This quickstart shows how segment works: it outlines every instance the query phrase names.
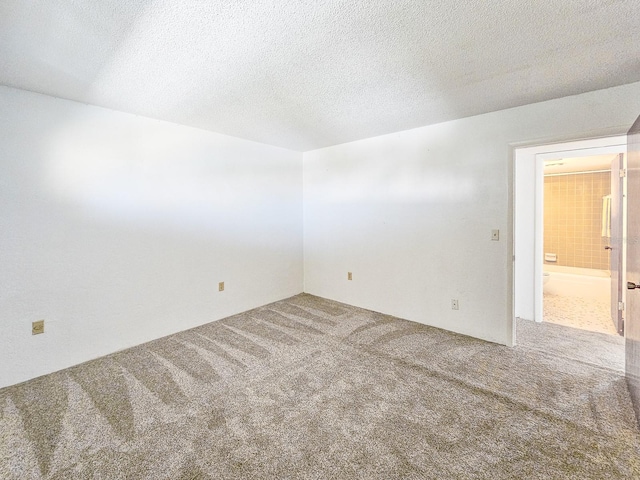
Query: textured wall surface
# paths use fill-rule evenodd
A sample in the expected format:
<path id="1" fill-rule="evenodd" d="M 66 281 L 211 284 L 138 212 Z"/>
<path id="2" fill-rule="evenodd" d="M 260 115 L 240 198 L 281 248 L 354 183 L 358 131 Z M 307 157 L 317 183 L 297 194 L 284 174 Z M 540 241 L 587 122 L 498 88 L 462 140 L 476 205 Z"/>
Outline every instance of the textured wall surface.
<path id="1" fill-rule="evenodd" d="M 640 80 L 638 57 L 640 13 L 636 0 L 600 1 L 570 0 L 491 1 L 349 0 L 228 0 L 185 2 L 150 0 L 79 2 L 3 0 L 0 5 L 0 84 L 7 85 L 304 151 L 453 119 L 633 82 Z"/>
<path id="2" fill-rule="evenodd" d="M 5 386 L 302 292 L 302 161 L 300 153 L 207 132 L 8 88 L 0 87 L 0 306 L 0 386 Z M 45 319 L 45 334 L 31 336 L 31 321 Z M 218 281 L 225 281 L 226 291 L 218 293 Z"/>
<path id="3" fill-rule="evenodd" d="M 620 133 L 627 130 L 640 111 L 640 83 L 614 88 L 401 132 L 304 153 L 304 178 L 305 292 L 500 343 L 511 342 L 512 298 L 511 271 L 513 267 L 510 251 L 513 238 L 509 229 L 510 145 L 528 141 L 546 143 L 562 138 L 584 138 L 617 127 Z M 491 229 L 501 229 L 500 242 L 491 241 Z M 460 310 L 451 310 L 451 299 L 459 299 Z M 353 281 L 347 281 L 347 271 L 353 272 Z"/>

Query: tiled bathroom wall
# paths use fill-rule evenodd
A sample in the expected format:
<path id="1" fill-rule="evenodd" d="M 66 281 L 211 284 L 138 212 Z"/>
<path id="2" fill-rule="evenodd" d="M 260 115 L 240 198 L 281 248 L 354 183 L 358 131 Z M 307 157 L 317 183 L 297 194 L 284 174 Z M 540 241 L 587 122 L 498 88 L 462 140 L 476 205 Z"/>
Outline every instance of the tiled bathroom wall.
<path id="1" fill-rule="evenodd" d="M 602 236 L 602 197 L 610 193 L 610 172 L 571 174 L 544 177 L 544 252 L 557 254 L 557 262 L 544 262 L 550 264 L 565 266 L 609 270 L 609 251 L 604 248 L 609 243 L 609 239 Z"/>

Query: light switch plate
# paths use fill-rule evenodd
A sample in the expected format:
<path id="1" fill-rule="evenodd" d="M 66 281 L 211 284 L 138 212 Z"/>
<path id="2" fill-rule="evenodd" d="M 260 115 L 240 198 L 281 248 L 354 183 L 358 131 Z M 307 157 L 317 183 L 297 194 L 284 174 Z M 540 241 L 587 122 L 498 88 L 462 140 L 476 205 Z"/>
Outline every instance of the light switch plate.
<path id="1" fill-rule="evenodd" d="M 494 241 L 499 241 L 499 233 L 500 233 L 498 229 L 493 229 L 491 233 L 491 240 Z"/>
<path id="2" fill-rule="evenodd" d="M 352 280 L 352 272 L 348 272 L 348 276 L 347 276 L 350 281 Z"/>
<path id="3" fill-rule="evenodd" d="M 225 282 L 219 282 L 219 292 L 225 291 L 224 290 L 225 286 L 224 283 Z"/>

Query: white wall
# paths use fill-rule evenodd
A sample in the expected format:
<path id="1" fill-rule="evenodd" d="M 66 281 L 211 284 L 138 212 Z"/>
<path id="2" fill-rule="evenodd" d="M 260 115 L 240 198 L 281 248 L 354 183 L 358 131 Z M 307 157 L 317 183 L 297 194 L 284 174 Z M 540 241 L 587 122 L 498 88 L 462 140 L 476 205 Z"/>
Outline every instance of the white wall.
<path id="1" fill-rule="evenodd" d="M 0 86 L 0 387 L 5 386 L 299 293 L 302 289 L 302 155 L 288 150 Z M 510 199 L 512 146 L 624 132 L 640 111 L 639 83 L 392 134 L 304 153 L 304 291 L 500 343 L 510 343 L 512 243 Z M 30 335 L 31 321 L 45 319 L 45 335 Z M 501 242 L 489 241 L 492 228 L 501 229 Z M 460 300 L 459 311 L 449 309 L 452 297 Z M 226 292 L 217 293 L 217 281 L 226 281 Z M 346 271 L 354 271 L 354 281 L 346 281 Z"/>
<path id="2" fill-rule="evenodd" d="M 302 292 L 302 157 L 300 153 L 203 131 L 0 86 L 0 387 L 5 386 Z M 45 334 L 31 336 L 31 321 L 45 318 Z M 225 280 L 226 292 L 218 293 L 217 282 Z"/>
<path id="3" fill-rule="evenodd" d="M 640 83 L 614 88 L 453 121 L 304 153 L 304 217 L 305 291 L 310 293 L 508 345 L 512 340 L 512 268 L 513 236 L 511 195 L 512 183 L 512 148 L 523 143 L 534 144 L 626 131 L 640 111 Z M 500 242 L 490 241 L 491 229 L 501 229 Z M 459 299 L 460 310 L 452 311 L 450 301 Z M 353 271 L 353 281 L 347 281 L 347 271 Z"/>

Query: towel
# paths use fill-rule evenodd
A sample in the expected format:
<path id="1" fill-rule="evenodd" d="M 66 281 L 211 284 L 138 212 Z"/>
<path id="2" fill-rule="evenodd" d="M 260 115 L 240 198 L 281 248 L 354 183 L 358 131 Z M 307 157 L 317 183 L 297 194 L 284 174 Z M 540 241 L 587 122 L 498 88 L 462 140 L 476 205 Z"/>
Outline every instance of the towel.
<path id="1" fill-rule="evenodd" d="M 602 197 L 602 231 L 601 236 L 611 238 L 611 195 L 607 195 Z"/>

